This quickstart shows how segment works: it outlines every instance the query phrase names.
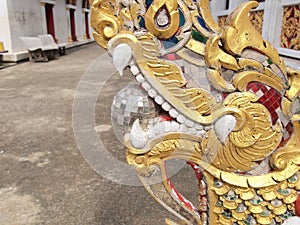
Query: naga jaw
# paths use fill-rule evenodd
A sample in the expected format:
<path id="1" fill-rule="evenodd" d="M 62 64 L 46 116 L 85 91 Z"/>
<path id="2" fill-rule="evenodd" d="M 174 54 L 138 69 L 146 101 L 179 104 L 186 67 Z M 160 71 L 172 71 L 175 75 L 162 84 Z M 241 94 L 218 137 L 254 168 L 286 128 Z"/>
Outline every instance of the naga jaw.
<path id="1" fill-rule="evenodd" d="M 206 134 L 212 127 L 211 126 L 205 127 L 198 127 L 201 129 L 189 128 L 185 124 L 181 124 L 175 121 L 176 120 L 167 121 L 161 118 L 156 118 L 148 125 L 146 130 L 141 127 L 140 120 L 136 119 L 133 123 L 130 133 L 124 134 L 124 141 L 128 146 L 126 146 L 130 148 L 132 147 L 138 150 L 140 150 L 143 154 L 151 150 L 151 142 L 158 142 L 162 140 L 167 136 L 176 133 L 177 136 L 183 135 L 187 135 L 194 136 L 196 140 L 197 138 L 202 139 Z"/>

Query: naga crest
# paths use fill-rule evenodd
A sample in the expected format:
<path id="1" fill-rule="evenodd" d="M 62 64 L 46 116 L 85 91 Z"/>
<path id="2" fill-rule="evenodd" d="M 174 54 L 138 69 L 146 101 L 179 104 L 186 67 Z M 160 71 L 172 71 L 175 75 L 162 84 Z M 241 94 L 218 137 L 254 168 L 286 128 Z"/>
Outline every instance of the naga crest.
<path id="1" fill-rule="evenodd" d="M 112 121 L 120 133 L 128 150 L 126 155 L 128 163 L 135 166 L 138 174 L 145 187 L 162 205 L 179 218 L 178 224 L 194 224 L 205 225 L 226 224 L 231 225 L 270 224 L 274 225 L 283 224 L 294 219 L 300 212 L 298 193 L 300 189 L 300 112 L 299 94 L 300 88 L 300 73 L 285 66 L 277 51 L 269 42 L 264 40 L 248 18 L 249 11 L 259 5 L 256 1 L 245 2 L 229 15 L 224 26 L 220 27 L 213 19 L 209 9 L 209 0 L 94 0 L 92 8 L 91 23 L 94 29 L 94 38 L 100 46 L 107 49 L 120 75 L 128 67 L 137 81 L 128 85 L 115 96 L 112 108 Z M 199 185 L 199 205 L 194 205 L 176 190 L 168 176 L 166 162 L 171 159 L 178 159 L 188 162 L 196 172 Z M 160 182 L 151 182 L 157 174 L 162 178 Z M 167 224 L 177 224 L 176 222 L 166 219 Z"/>

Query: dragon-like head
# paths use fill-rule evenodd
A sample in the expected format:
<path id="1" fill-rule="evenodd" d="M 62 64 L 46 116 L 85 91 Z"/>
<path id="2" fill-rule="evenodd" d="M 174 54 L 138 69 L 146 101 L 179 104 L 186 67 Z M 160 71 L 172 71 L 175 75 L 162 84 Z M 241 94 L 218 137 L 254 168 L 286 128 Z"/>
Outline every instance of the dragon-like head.
<path id="1" fill-rule="evenodd" d="M 113 123 L 121 129 L 125 144 L 128 148 L 127 157 L 129 163 L 141 169 L 158 164 L 165 179 L 164 185 L 172 199 L 187 210 L 197 224 L 249 224 L 282 224 L 286 218 L 295 214 L 295 209 L 293 205 L 297 198 L 298 182 L 298 172 L 300 163 L 299 134 L 299 91 L 300 73 L 287 68 L 275 49 L 269 42 L 265 41 L 248 18 L 248 13 L 259 4 L 255 1 L 246 2 L 229 15 L 223 28 L 215 23 L 209 11 L 209 0 L 112 0 L 95 0 L 92 7 L 91 23 L 94 29 L 94 37 L 98 44 L 108 50 L 118 71 L 122 76 L 124 68 L 129 68 L 136 81 L 119 92 L 115 98 L 112 110 Z M 185 160 L 191 164 L 201 178 L 199 182 L 205 197 L 200 202 L 200 208 L 193 207 L 176 190 L 167 177 L 164 162 L 172 157 Z M 186 224 L 190 221 L 179 216 Z"/>

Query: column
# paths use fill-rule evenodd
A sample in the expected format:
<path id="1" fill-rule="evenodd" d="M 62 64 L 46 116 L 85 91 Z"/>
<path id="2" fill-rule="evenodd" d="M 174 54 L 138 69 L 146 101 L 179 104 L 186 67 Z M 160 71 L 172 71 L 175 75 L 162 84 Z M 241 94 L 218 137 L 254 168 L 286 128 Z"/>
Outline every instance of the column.
<path id="1" fill-rule="evenodd" d="M 47 26 L 46 11 L 45 7 L 46 3 L 45 2 L 41 2 L 41 9 L 42 19 L 43 23 L 42 21 L 43 30 L 43 34 L 46 34 L 47 32 Z"/>

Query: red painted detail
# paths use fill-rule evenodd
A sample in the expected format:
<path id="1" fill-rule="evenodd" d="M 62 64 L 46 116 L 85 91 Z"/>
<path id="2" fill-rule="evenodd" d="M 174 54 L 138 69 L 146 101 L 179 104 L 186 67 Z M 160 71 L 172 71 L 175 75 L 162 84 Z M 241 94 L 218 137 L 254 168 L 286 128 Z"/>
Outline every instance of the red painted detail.
<path id="1" fill-rule="evenodd" d="M 85 23 L 86 35 L 87 39 L 90 39 L 89 26 L 89 15 L 88 17 L 89 13 L 87 12 L 85 12 Z"/>
<path id="2" fill-rule="evenodd" d="M 46 19 L 47 27 L 47 33 L 52 35 L 54 40 L 56 40 L 55 33 L 54 19 L 53 14 L 53 4 L 45 4 Z"/>
<path id="3" fill-rule="evenodd" d="M 71 36 L 73 41 L 77 41 L 76 31 L 75 24 L 75 14 L 74 16 L 75 12 L 75 9 L 70 9 L 70 20 L 71 32 Z"/>
<path id="4" fill-rule="evenodd" d="M 196 177 L 198 181 L 199 184 L 202 180 L 202 175 L 200 167 L 196 164 L 192 162 L 187 162 L 193 169 L 195 173 Z"/>
<path id="5" fill-rule="evenodd" d="M 181 57 L 174 53 L 170 54 L 168 54 L 164 56 L 164 59 L 172 61 L 176 60 L 180 60 L 181 58 Z"/>
<path id="6" fill-rule="evenodd" d="M 184 204 L 184 206 L 188 208 L 189 210 L 194 211 L 200 218 L 199 211 L 190 201 L 189 201 L 182 195 L 179 193 L 172 183 L 170 179 L 168 179 L 168 183 L 172 191 L 173 195 L 175 194 L 175 196 L 180 202 Z"/>
<path id="7" fill-rule="evenodd" d="M 269 87 L 266 85 L 259 82 L 250 82 L 247 87 L 247 91 L 250 91 L 260 97 L 258 101 L 266 107 L 270 113 L 272 118 L 272 124 L 275 125 L 278 119 L 278 114 L 277 116 L 276 110 L 281 110 L 280 107 L 282 99 L 281 95 L 278 91 L 273 88 Z"/>
<path id="8" fill-rule="evenodd" d="M 282 99 L 282 95 L 276 90 L 275 89 L 264 84 L 259 82 L 250 82 L 247 86 L 247 91 L 249 91 L 257 95 L 259 98 L 258 102 L 262 104 L 267 108 L 270 113 L 272 121 L 272 124 L 275 125 L 278 121 L 282 124 L 283 130 L 283 137 L 279 146 L 277 147 L 281 147 L 283 146 L 289 141 L 291 136 L 292 136 L 293 130 L 293 126 L 291 122 L 284 122 L 289 120 L 288 119 L 288 118 L 283 119 L 286 121 L 281 121 L 280 118 L 284 118 L 285 117 L 282 111 L 281 105 Z"/>
<path id="9" fill-rule="evenodd" d="M 230 93 L 223 92 L 222 95 L 223 99 L 225 99 Z"/>
<path id="10" fill-rule="evenodd" d="M 300 217 L 300 194 L 298 194 L 298 197 L 295 203 L 295 207 L 296 215 Z"/>
<path id="11" fill-rule="evenodd" d="M 164 114 L 159 115 L 159 120 L 160 122 L 167 121 L 172 121 L 173 119 L 173 118 L 169 116 L 171 115 L 164 113 L 166 114 L 162 113 Z"/>

